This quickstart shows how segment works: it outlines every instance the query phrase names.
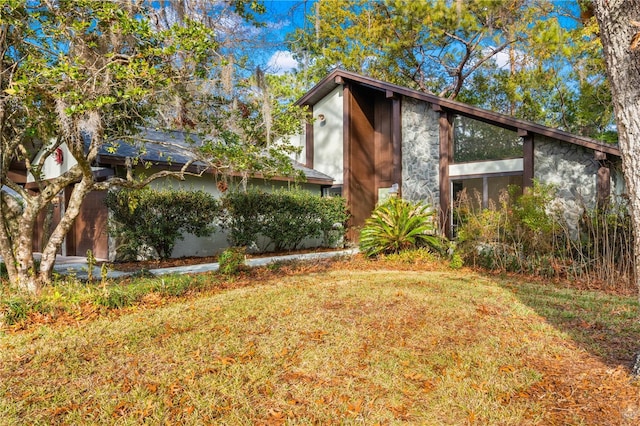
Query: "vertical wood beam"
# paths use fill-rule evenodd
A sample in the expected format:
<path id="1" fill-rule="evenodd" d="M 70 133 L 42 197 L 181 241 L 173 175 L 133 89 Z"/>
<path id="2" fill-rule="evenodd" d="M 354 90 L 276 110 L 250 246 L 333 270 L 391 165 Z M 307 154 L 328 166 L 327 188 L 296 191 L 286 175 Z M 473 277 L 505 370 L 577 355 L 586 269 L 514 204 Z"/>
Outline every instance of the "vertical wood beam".
<path id="1" fill-rule="evenodd" d="M 398 196 L 402 197 L 402 137 L 401 124 L 402 126 L 401 117 L 401 99 L 397 96 L 392 99 L 392 140 L 393 158 L 392 162 L 393 166 L 393 183 L 398 183 Z"/>
<path id="2" fill-rule="evenodd" d="M 600 208 L 604 208 L 608 204 L 611 190 L 611 173 L 607 163 L 607 154 L 603 152 L 597 151 L 595 153 L 595 158 L 598 162 L 600 166 L 597 173 L 596 189 L 597 207 Z"/>
<path id="3" fill-rule="evenodd" d="M 534 173 L 534 137 L 532 133 L 518 129 L 518 135 L 523 137 L 523 189 L 533 187 Z"/>
<path id="4" fill-rule="evenodd" d="M 451 237 L 451 228 L 450 217 L 451 203 L 450 188 L 449 165 L 452 160 L 451 156 L 453 139 L 452 134 L 452 119 L 451 114 L 441 110 L 439 120 L 439 181 L 440 203 L 440 223 L 442 231 L 446 237 Z"/>
<path id="5" fill-rule="evenodd" d="M 343 133 L 343 196 L 346 202 L 347 208 L 350 209 L 352 205 L 350 183 L 351 185 L 351 103 L 352 99 L 351 88 L 349 84 L 343 84 L 343 115 L 342 119 Z M 353 241 L 355 236 L 354 231 L 352 229 L 351 218 L 346 225 L 348 226 L 347 239 Z"/>
<path id="6" fill-rule="evenodd" d="M 305 128 L 305 166 L 312 169 L 314 168 L 314 133 L 313 110 L 312 106 L 309 111 L 310 115 L 309 120 L 306 121 Z"/>

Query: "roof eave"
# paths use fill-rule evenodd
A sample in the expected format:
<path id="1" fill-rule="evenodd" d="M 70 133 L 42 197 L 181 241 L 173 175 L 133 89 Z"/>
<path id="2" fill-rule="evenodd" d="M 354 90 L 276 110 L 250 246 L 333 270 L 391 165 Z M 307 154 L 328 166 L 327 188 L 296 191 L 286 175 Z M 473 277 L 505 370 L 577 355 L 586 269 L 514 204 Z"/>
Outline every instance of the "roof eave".
<path id="1" fill-rule="evenodd" d="M 355 73 L 339 69 L 334 69 L 294 104 L 299 105 L 313 105 L 347 80 L 378 90 L 391 92 L 440 106 L 444 110 L 467 116 L 487 122 L 499 124 L 503 127 L 516 131 L 521 130 L 549 137 L 598 151 L 617 156 L 622 156 L 618 146 L 604 143 L 595 139 L 570 133 L 562 130 L 549 127 L 525 120 L 520 119 L 460 102 L 436 96 L 436 95 L 385 82 Z"/>

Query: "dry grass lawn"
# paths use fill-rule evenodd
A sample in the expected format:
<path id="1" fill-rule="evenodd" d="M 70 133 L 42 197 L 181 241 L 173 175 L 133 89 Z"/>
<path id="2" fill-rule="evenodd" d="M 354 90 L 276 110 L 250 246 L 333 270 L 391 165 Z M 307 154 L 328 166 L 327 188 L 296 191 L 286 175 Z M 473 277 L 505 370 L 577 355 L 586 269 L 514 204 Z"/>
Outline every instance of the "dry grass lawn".
<path id="1" fill-rule="evenodd" d="M 628 363 L 640 333 L 636 299 L 493 278 L 466 271 L 389 270 L 378 267 L 356 268 L 345 262 L 329 269 L 303 273 L 251 275 L 262 282 L 185 298 L 153 302 L 153 295 L 142 305 L 77 323 L 32 326 L 25 330 L 0 332 L 0 424 L 263 424 L 389 424 L 461 425 L 640 424 L 640 386 L 628 375 Z"/>

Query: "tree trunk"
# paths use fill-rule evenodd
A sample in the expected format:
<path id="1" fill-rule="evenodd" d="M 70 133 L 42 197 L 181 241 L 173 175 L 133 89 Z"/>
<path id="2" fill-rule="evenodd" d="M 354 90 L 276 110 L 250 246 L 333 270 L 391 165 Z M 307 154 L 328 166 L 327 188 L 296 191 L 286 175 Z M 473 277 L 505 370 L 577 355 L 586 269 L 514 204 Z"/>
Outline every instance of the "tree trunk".
<path id="1" fill-rule="evenodd" d="M 81 205 L 88 193 L 92 190 L 93 184 L 92 176 L 88 175 L 83 178 L 81 182 L 75 185 L 70 197 L 69 202 L 64 211 L 64 214 L 48 240 L 46 245 L 43 249 L 38 278 L 40 285 L 48 285 L 51 281 L 53 268 L 55 263 L 56 254 L 61 246 L 66 236 L 80 212 Z"/>
<path id="2" fill-rule="evenodd" d="M 600 29 L 600 37 L 603 45 L 607 71 L 609 79 L 619 135 L 619 144 L 622 156 L 622 162 L 629 201 L 634 237 L 635 286 L 640 290 L 640 48 L 632 49 L 632 42 L 640 30 L 633 22 L 640 22 L 640 2 L 636 0 L 594 0 L 594 10 Z"/>
<path id="3" fill-rule="evenodd" d="M 16 235 L 18 226 L 16 225 L 20 215 L 21 208 L 13 198 L 3 191 L 0 191 L 0 254 L 2 254 L 4 263 L 11 281 L 11 277 L 17 277 L 18 273 L 16 266 L 16 261 L 12 243 L 12 236 Z"/>
<path id="4" fill-rule="evenodd" d="M 36 294 L 40 287 L 37 278 L 36 265 L 34 261 L 33 252 L 34 231 L 38 214 L 41 208 L 39 204 L 39 200 L 33 200 L 25 201 L 25 208 L 19 222 L 20 230 L 19 235 L 13 239 L 13 248 L 16 272 L 16 277 L 9 276 L 11 282 L 17 284 L 18 288 L 31 292 Z"/>

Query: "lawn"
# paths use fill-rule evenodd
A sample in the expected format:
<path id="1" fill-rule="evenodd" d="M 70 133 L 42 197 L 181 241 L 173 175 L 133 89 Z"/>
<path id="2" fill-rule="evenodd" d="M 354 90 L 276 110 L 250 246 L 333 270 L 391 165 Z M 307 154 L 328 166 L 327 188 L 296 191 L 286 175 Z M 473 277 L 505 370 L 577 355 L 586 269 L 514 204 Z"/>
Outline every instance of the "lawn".
<path id="1" fill-rule="evenodd" d="M 363 267 L 344 261 L 325 268 L 306 268 L 281 273 L 247 274 L 242 284 L 177 298 L 149 295 L 141 304 L 74 321 L 35 322 L 24 330 L 6 329 L 0 333 L 0 424 L 367 424 L 485 425 L 612 424 L 640 424 L 640 387 L 627 370 L 640 335 L 637 298 L 599 293 L 486 276 L 469 271 L 425 270 L 396 270 L 383 263 Z"/>

